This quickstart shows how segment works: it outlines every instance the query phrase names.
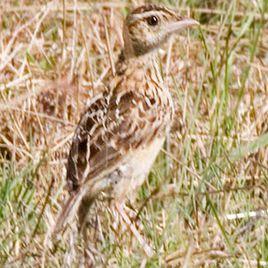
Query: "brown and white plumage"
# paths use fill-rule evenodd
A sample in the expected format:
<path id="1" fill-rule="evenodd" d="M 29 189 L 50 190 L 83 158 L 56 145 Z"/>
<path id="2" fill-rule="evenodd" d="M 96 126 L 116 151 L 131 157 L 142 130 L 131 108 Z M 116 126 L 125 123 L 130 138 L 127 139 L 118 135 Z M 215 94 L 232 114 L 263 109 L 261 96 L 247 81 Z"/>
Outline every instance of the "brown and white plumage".
<path id="1" fill-rule="evenodd" d="M 173 33 L 184 27 L 196 24 L 194 20 L 181 18 L 175 11 L 155 5 L 147 5 L 138 8 L 130 13 L 126 19 L 123 30 L 125 45 L 116 65 L 116 76 L 108 75 L 105 80 L 105 86 L 99 95 L 92 99 L 88 107 L 82 116 L 75 132 L 69 155 L 67 167 L 67 181 L 69 189 L 71 195 L 56 223 L 56 231 L 60 230 L 75 214 L 79 206 L 80 225 L 82 224 L 88 207 L 100 192 L 106 192 L 112 198 L 116 200 L 122 200 L 142 184 L 163 144 L 167 130 L 172 120 L 173 106 L 169 91 L 165 86 L 157 62 L 155 51 Z"/>

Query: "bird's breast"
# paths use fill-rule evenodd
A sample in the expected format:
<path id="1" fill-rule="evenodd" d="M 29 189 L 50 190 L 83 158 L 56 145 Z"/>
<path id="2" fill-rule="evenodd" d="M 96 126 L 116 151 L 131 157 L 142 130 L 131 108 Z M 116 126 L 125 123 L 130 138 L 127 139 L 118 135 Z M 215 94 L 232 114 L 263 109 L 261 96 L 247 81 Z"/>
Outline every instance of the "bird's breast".
<path id="1" fill-rule="evenodd" d="M 122 200 L 126 198 L 126 197 L 131 198 L 137 188 L 142 185 L 148 174 L 154 162 L 162 147 L 164 142 L 164 137 L 158 138 L 145 147 L 137 150 L 130 155 L 127 160 L 118 167 L 109 177 L 110 182 L 112 186 L 111 189 L 112 189 L 110 193 L 113 198 L 117 200 Z"/>

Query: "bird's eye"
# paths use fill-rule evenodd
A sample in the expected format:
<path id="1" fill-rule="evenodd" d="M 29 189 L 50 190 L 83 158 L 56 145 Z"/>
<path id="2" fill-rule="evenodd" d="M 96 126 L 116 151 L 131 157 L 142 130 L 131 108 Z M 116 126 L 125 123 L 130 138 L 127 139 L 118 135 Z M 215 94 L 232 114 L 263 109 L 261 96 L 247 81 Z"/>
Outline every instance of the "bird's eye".
<path id="1" fill-rule="evenodd" d="M 158 23 L 159 22 L 158 17 L 157 17 L 153 15 L 153 16 L 148 17 L 147 20 L 148 25 L 152 26 L 156 26 Z"/>

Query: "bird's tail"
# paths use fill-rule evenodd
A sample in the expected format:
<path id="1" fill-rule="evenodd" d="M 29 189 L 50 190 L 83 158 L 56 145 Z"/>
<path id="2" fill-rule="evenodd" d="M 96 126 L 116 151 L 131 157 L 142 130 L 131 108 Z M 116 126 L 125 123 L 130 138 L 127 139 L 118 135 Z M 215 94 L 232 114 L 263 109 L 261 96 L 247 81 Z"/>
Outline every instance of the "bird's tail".
<path id="1" fill-rule="evenodd" d="M 56 221 L 51 233 L 53 234 L 51 235 L 55 235 L 61 231 L 75 216 L 77 212 L 79 206 L 84 196 L 84 192 L 80 189 L 80 190 L 71 195 L 63 207 Z"/>

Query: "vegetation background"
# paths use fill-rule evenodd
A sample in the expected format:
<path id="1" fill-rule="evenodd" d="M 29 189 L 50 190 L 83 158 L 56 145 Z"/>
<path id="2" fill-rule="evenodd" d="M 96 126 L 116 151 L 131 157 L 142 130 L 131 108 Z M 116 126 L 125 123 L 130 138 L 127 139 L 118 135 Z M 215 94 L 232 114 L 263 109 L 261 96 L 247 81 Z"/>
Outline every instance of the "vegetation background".
<path id="1" fill-rule="evenodd" d="M 268 26 L 268 0 L 190 0 L 164 1 L 158 2 L 177 8 L 182 14 L 194 17 L 202 24 L 201 29 L 183 33 L 173 39 L 158 53 L 162 60 L 162 71 L 172 91 L 177 107 L 174 127 L 163 150 L 131 209 L 137 214 L 133 221 L 143 237 L 156 253 L 150 258 L 146 257 L 143 247 L 120 220 L 115 220 L 113 214 L 107 209 L 95 217 L 101 226 L 100 237 L 95 246 L 95 254 L 99 266 L 124 267 L 268 267 Z M 0 267 L 77 267 L 82 259 L 81 244 L 76 232 L 68 228 L 55 246 L 45 246 L 46 236 L 67 195 L 65 188 L 65 163 L 71 137 L 80 114 L 109 69 L 111 60 L 115 61 L 123 45 L 121 33 L 123 19 L 132 3 L 138 5 L 142 2 L 112 1 L 91 1 L 1 0 L 0 5 Z"/>

